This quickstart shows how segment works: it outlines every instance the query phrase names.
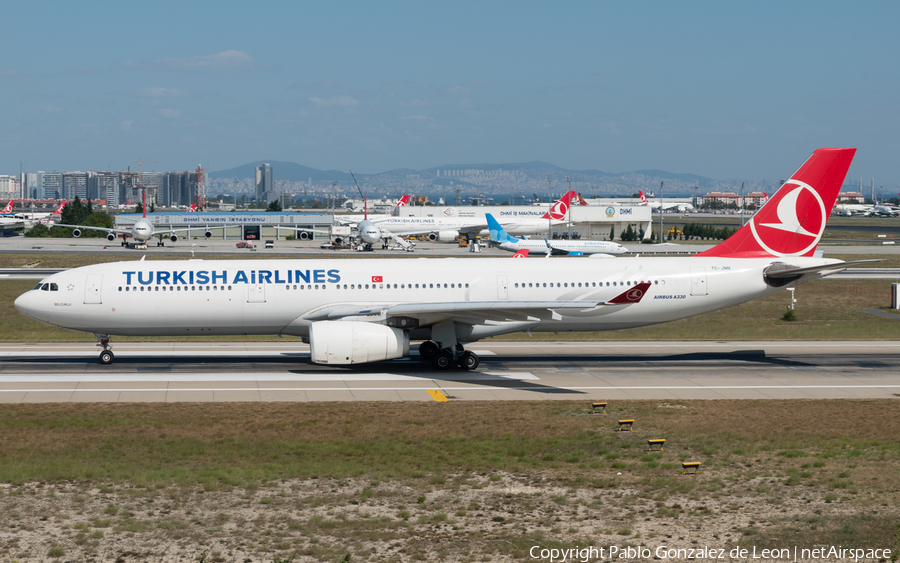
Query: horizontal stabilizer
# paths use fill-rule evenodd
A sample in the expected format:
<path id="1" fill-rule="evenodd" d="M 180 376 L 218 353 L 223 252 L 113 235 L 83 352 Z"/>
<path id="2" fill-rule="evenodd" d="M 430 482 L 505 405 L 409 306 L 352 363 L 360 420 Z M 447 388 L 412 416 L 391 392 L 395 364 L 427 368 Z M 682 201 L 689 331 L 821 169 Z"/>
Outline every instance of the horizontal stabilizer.
<path id="1" fill-rule="evenodd" d="M 769 278 L 787 278 L 796 277 L 812 273 L 831 270 L 836 271 L 844 270 L 850 266 L 870 262 L 883 261 L 879 259 L 868 259 L 861 260 L 800 268 L 790 267 L 790 265 L 782 263 L 776 263 L 768 267 L 765 271 L 765 276 Z"/>

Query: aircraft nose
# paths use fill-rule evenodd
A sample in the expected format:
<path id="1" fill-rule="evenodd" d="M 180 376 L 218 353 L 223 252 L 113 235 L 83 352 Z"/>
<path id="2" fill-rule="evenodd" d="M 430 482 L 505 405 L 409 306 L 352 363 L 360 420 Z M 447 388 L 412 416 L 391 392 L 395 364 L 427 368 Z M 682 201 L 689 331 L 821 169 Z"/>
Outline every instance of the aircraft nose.
<path id="1" fill-rule="evenodd" d="M 34 295 L 35 291 L 29 291 L 19 296 L 14 302 L 14 307 L 21 313 L 33 319 L 41 320 L 39 308 Z"/>

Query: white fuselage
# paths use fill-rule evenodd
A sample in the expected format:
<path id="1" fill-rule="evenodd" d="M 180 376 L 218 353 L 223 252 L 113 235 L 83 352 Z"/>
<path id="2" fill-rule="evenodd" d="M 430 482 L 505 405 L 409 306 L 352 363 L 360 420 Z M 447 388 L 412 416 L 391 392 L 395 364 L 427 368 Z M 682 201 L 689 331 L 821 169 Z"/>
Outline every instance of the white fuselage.
<path id="1" fill-rule="evenodd" d="M 145 218 L 142 218 L 135 222 L 131 230 L 131 235 L 134 240 L 138 242 L 144 243 L 148 241 L 153 237 L 154 231 L 153 224 Z"/>
<path id="2" fill-rule="evenodd" d="M 461 233 L 485 236 L 489 235 L 486 218 L 482 216 L 477 218 L 437 217 L 393 217 L 374 222 L 379 226 L 397 235 L 418 234 L 429 232 L 455 231 Z M 561 220 L 554 220 L 521 218 L 501 223 L 509 235 L 528 235 L 547 232 L 552 227 L 567 224 Z"/>
<path id="3" fill-rule="evenodd" d="M 38 285 L 56 290 L 34 289 L 20 296 L 14 304 L 19 311 L 39 321 L 70 329 L 103 334 L 156 336 L 280 334 L 306 336 L 310 330 L 308 316 L 325 307 L 340 304 L 377 308 L 400 303 L 471 303 L 506 301 L 607 301 L 643 280 L 652 284 L 640 303 L 583 310 L 560 310 L 556 320 L 528 318 L 521 322 L 477 323 L 468 334 L 471 341 L 490 334 L 523 331 L 585 331 L 622 329 L 676 320 L 743 303 L 780 290 L 765 283 L 762 270 L 774 262 L 787 262 L 798 267 L 840 263 L 836 260 L 809 258 L 738 259 L 706 257 L 645 257 L 602 261 L 557 260 L 552 268 L 536 267 L 534 261 L 503 258 L 434 259 L 210 261 L 131 261 L 87 266 L 54 274 Z M 819 278 L 817 273 L 796 282 Z"/>
<path id="4" fill-rule="evenodd" d="M 526 249 L 531 253 L 541 253 L 546 254 L 579 252 L 586 255 L 597 254 L 606 254 L 615 255 L 627 253 L 628 249 L 617 243 L 609 241 L 577 240 L 520 239 L 519 239 L 514 242 L 491 242 L 492 246 L 511 252 L 516 252 Z"/>

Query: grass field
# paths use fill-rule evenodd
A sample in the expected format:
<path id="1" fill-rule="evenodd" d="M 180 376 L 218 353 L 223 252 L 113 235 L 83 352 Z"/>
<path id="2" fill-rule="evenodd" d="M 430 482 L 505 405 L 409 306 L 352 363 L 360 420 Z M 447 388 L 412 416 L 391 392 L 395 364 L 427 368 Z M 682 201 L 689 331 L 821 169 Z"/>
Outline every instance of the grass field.
<path id="1" fill-rule="evenodd" d="M 126 548 L 152 561 L 187 560 L 217 552 L 221 560 L 341 560 L 348 554 L 355 560 L 526 560 L 530 546 L 559 547 L 642 544 L 779 547 L 829 545 L 897 549 L 900 497 L 896 484 L 900 468 L 900 411 L 895 400 L 841 401 L 652 401 L 611 403 L 608 415 L 588 415 L 588 404 L 568 402 L 472 403 L 167 404 L 163 405 L 62 404 L 0 405 L 0 506 L 12 528 L 0 529 L 0 558 L 43 561 L 50 543 L 34 548 L 26 538 L 53 526 L 56 549 L 79 559 Z M 616 418 L 635 418 L 635 432 L 614 432 Z M 698 476 L 682 476 L 681 461 L 702 461 Z M 649 438 L 666 438 L 664 452 L 647 453 Z M 180 553 L 185 559 L 164 559 L 169 553 Z"/>

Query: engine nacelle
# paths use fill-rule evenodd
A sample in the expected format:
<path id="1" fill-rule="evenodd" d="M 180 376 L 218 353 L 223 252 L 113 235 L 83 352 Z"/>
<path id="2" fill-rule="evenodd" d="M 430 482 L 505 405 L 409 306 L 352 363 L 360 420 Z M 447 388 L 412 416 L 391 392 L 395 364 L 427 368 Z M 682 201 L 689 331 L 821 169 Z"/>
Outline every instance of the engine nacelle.
<path id="1" fill-rule="evenodd" d="M 308 240 L 312 238 L 312 234 L 306 231 L 299 231 L 299 234 L 297 235 L 300 240 Z"/>
<path id="2" fill-rule="evenodd" d="M 172 234 L 170 237 L 169 236 L 171 242 L 177 242 L 178 238 L 177 235 Z"/>
<path id="3" fill-rule="evenodd" d="M 111 242 L 116 240 L 116 235 L 113 233 L 108 233 L 106 237 L 108 241 L 112 241 Z"/>
<path id="4" fill-rule="evenodd" d="M 204 234 L 205 238 L 208 239 L 212 237 L 212 233 L 211 232 L 207 230 Z"/>
<path id="5" fill-rule="evenodd" d="M 357 364 L 406 357 L 409 353 L 409 334 L 400 329 L 365 322 L 343 321 L 322 321 L 311 323 L 309 335 L 311 358 L 314 363 L 333 365 Z"/>
<path id="6" fill-rule="evenodd" d="M 434 233 L 430 233 L 428 236 L 428 240 L 434 242 L 434 241 L 445 242 L 452 242 L 456 240 L 459 236 L 459 232 L 454 230 L 444 230 Z"/>
<path id="7" fill-rule="evenodd" d="M 72 233 L 73 237 L 78 238 L 80 237 L 82 233 L 80 229 L 76 228 L 72 230 Z"/>

